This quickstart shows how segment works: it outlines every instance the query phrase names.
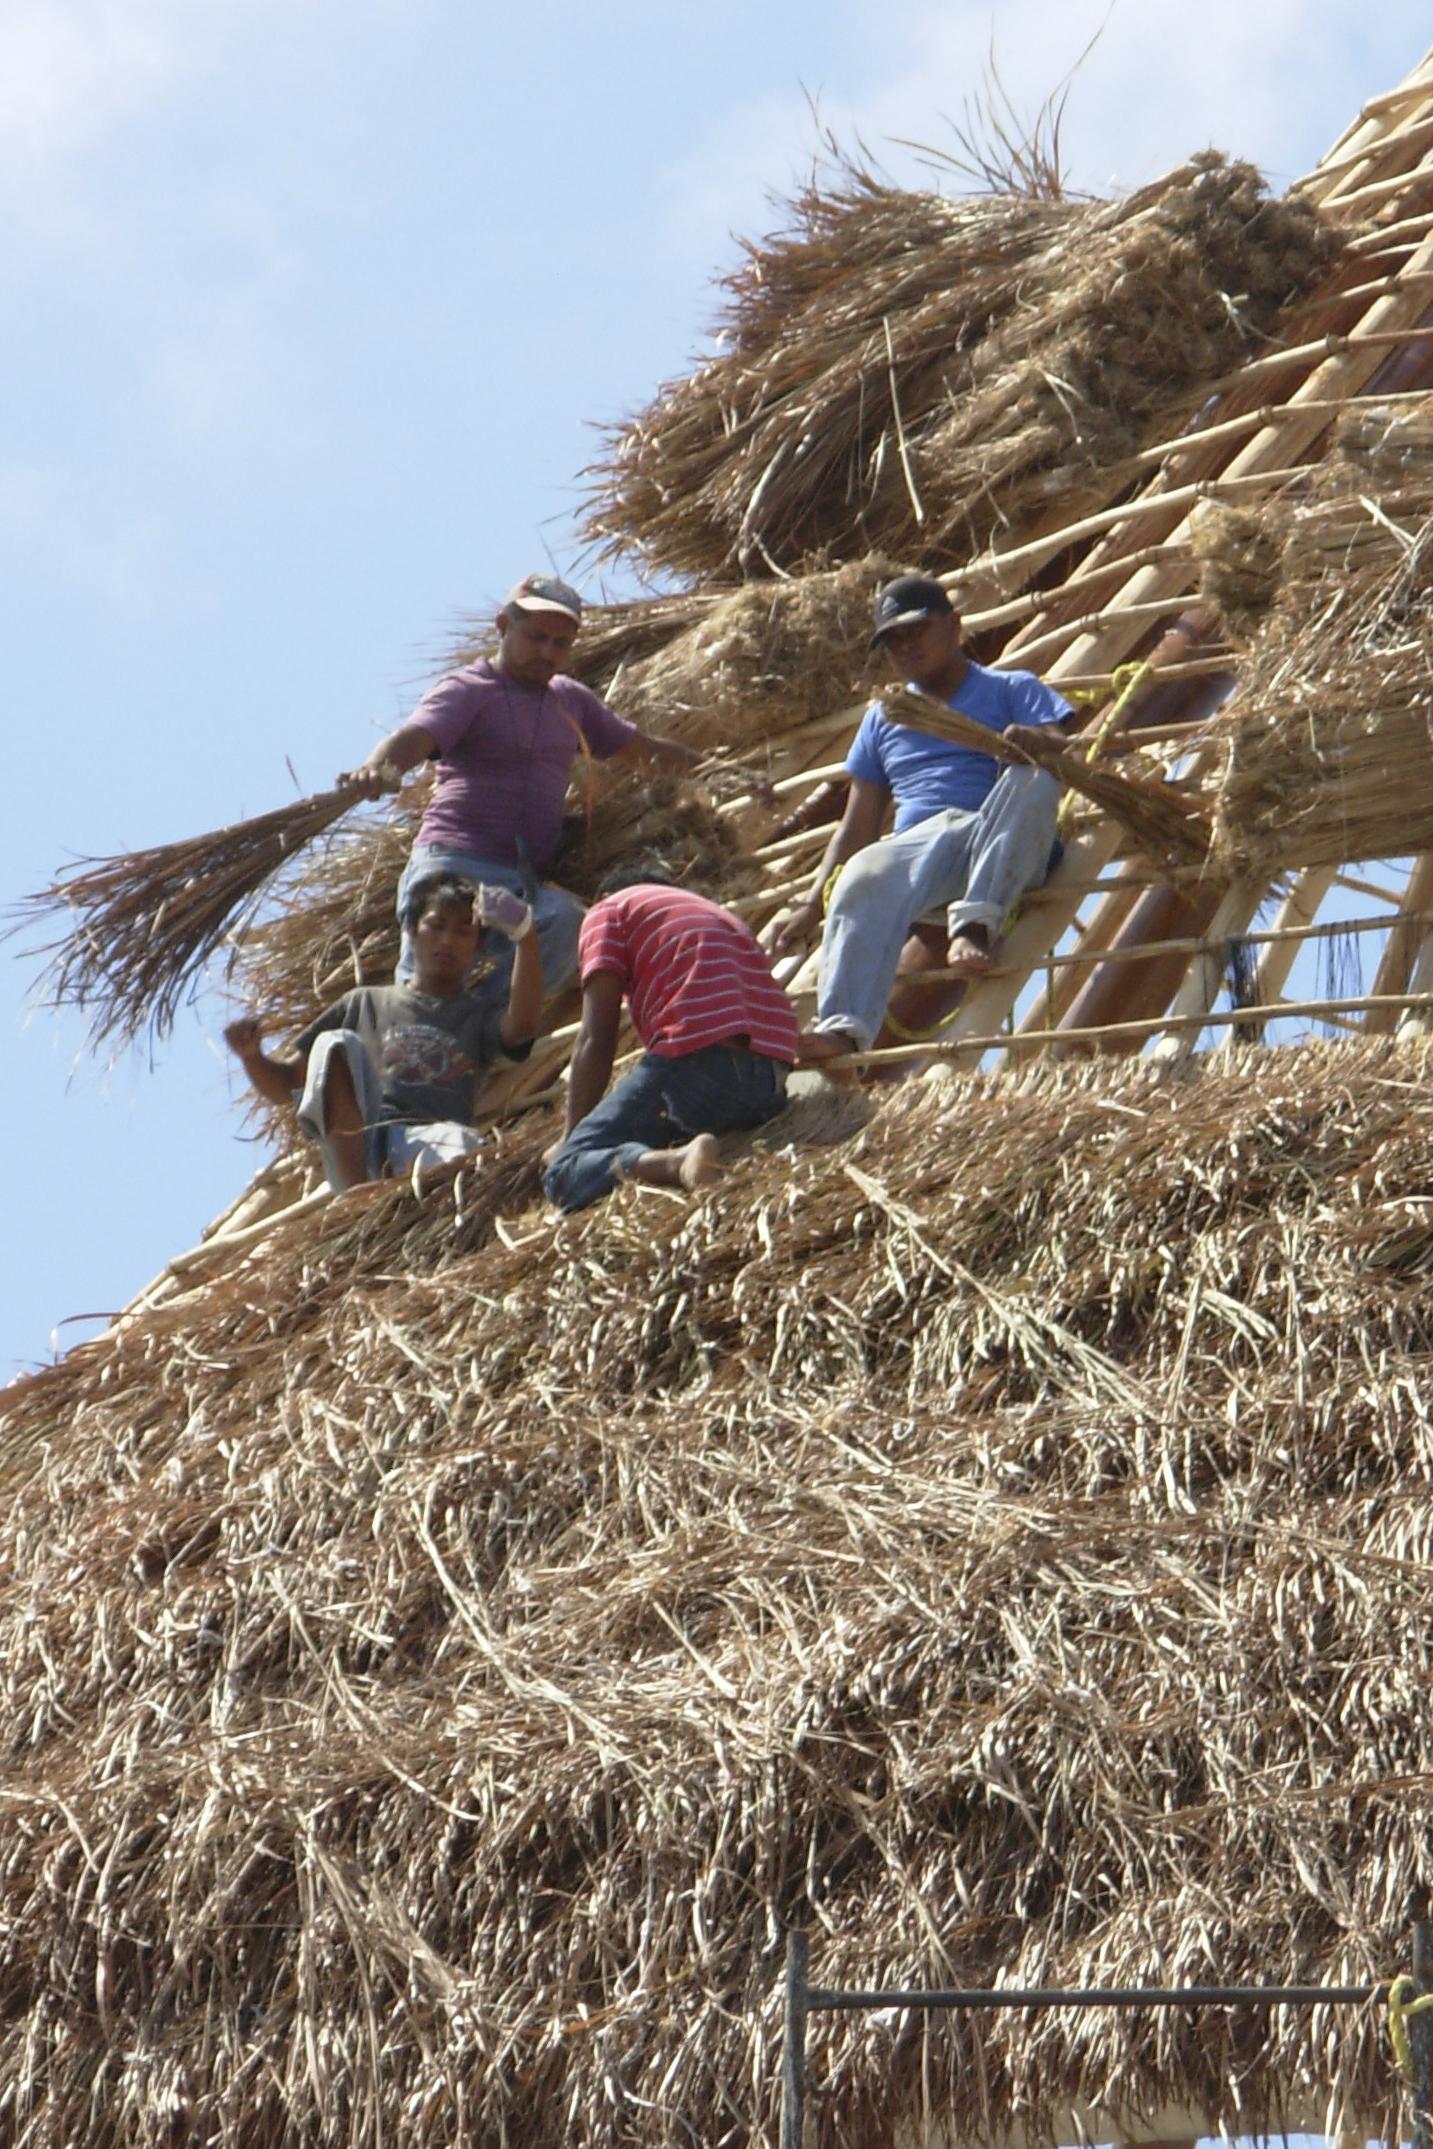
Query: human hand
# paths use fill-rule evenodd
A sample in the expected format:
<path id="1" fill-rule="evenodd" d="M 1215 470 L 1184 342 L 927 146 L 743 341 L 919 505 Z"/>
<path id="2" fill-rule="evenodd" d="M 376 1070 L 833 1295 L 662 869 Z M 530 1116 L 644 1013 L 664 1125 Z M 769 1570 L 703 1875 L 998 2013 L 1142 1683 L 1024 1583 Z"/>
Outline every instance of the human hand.
<path id="1" fill-rule="evenodd" d="M 1014 724 L 1006 727 L 1001 735 L 1006 742 L 1013 745 L 1031 759 L 1050 758 L 1062 752 L 1070 743 L 1060 723 L 1044 724 Z"/>
<path id="2" fill-rule="evenodd" d="M 353 790 L 366 799 L 375 800 L 385 794 L 395 794 L 401 789 L 402 773 L 390 760 L 377 765 L 365 764 L 354 770 L 340 773 L 335 780 L 335 788 Z"/>
<path id="3" fill-rule="evenodd" d="M 498 884 L 480 884 L 477 889 L 476 912 L 478 921 L 485 929 L 490 928 L 497 931 L 513 942 L 523 939 L 533 926 L 533 912 L 531 906 L 520 897 Z"/>
<path id="4" fill-rule="evenodd" d="M 383 785 L 378 770 L 365 766 L 355 770 L 340 772 L 333 782 L 336 790 L 349 790 L 366 799 L 373 800 L 382 795 Z"/>
<path id="5" fill-rule="evenodd" d="M 780 954 L 805 946 L 820 928 L 822 912 L 819 899 L 813 896 L 807 898 L 793 910 L 777 929 L 773 942 L 773 952 Z"/>
<path id="6" fill-rule="evenodd" d="M 260 1022 L 253 1015 L 246 1015 L 235 1020 L 226 1026 L 223 1033 L 224 1039 L 229 1048 L 242 1060 L 257 1055 L 261 1048 L 262 1034 Z"/>

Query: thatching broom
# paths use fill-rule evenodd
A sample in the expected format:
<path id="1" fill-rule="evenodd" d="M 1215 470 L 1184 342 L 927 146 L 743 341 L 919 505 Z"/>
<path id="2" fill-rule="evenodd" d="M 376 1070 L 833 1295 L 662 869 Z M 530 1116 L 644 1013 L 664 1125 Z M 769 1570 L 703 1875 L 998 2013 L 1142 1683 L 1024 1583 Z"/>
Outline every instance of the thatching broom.
<path id="1" fill-rule="evenodd" d="M 1049 769 L 1059 780 L 1120 821 L 1137 843 L 1158 863 L 1203 860 L 1208 854 L 1212 831 L 1210 816 L 1200 800 L 1163 782 L 1130 776 L 1093 764 L 1072 747 L 1056 753 L 1041 752 L 1038 765 Z M 882 707 L 891 721 L 915 728 L 1010 763 L 1028 765 L 1036 759 L 998 733 L 907 687 L 882 698 Z"/>
<path id="2" fill-rule="evenodd" d="M 51 957 L 40 982 L 50 1005 L 71 1005 L 90 1013 L 92 1046 L 112 1040 L 122 1048 L 147 1030 L 155 1040 L 165 1037 L 215 949 L 251 916 L 272 874 L 364 798 L 363 792 L 348 784 L 304 798 L 273 811 L 196 837 L 107 858 L 81 858 L 63 870 L 50 885 L 14 906 L 10 934 L 21 932 L 33 920 L 59 914 L 72 920 L 68 934 L 27 951 Z"/>

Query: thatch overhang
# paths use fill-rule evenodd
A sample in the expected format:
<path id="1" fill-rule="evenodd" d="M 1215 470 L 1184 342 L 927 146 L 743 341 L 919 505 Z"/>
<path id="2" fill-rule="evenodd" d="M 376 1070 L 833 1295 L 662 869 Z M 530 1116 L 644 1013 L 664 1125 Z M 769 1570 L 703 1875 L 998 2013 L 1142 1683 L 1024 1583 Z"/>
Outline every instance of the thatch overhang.
<path id="1" fill-rule="evenodd" d="M 508 1135 L 501 1165 L 426 1192 L 391 1186 L 287 1224 L 184 1302 L 81 1348 L 7 1397 L 0 1656 L 8 1703 L 0 2140 L 52 2143 L 433 2141 L 743 2142 L 770 2137 L 779 2073 L 781 1927 L 811 1923 L 823 1982 L 852 1985 L 1362 1982 L 1406 1968 L 1410 1910 L 1431 1881 L 1426 1690 L 1433 1609 L 1426 1370 L 1433 1333 L 1433 1071 L 1424 1048 L 1388 1043 L 1259 1053 L 1172 1070 L 1137 1061 L 981 1081 L 934 1072 L 840 1141 L 769 1151 L 691 1206 L 631 1188 L 583 1222 L 555 1223 L 536 1202 L 537 1136 Z M 1377 2129 L 1397 2124 L 1397 2084 L 1376 2010 L 832 2021 L 812 2047 L 819 2139 L 869 2146 L 929 2123 L 967 2139 L 1058 2136 L 1075 2104 L 1137 2127 L 1171 2101 L 1240 2132 L 1285 2113 Z"/>
<path id="2" fill-rule="evenodd" d="M 293 1203 L 301 1168 L 288 1158 L 124 1322 L 5 1397 L 1 1672 L 9 1692 L 0 2142 L 213 2142 L 743 2142 L 769 2135 L 776 2098 L 781 1927 L 807 1921 L 830 1984 L 1373 1981 L 1399 1971 L 1428 1883 L 1430 1136 L 1427 858 L 1387 882 L 1375 990 L 1343 993 L 1332 1018 L 1404 1034 L 1276 1052 L 1246 1045 L 1326 896 L 1350 891 L 1348 751 L 1406 712 L 1425 644 L 1418 456 L 1353 486 L 1336 469 L 1425 424 L 1433 372 L 1433 65 L 1424 63 L 1299 190 L 1345 232 L 1338 268 L 1281 321 L 1275 348 L 1197 391 L 1200 426 L 1133 449 L 1098 504 L 1030 513 L 962 565 L 968 622 L 984 653 L 1105 690 L 1101 769 L 1131 718 L 1212 833 L 1204 856 L 1174 871 L 1100 806 L 1081 804 L 1067 858 L 946 1033 L 947 1064 L 899 1093 L 804 1102 L 719 1189 L 687 1205 L 631 1188 L 584 1222 L 555 1224 L 536 1199 L 544 1114 L 505 1120 L 490 1158 L 434 1186 Z M 1280 2118 L 1393 2130 L 1400 2094 L 1374 2014 L 1286 2010 L 1266 2016 L 992 2016 L 930 2024 L 845 2017 L 812 2052 L 821 2138 L 866 2146 L 945 2126 L 962 2139 L 1062 2136 L 1075 2109 L 1138 2125 L 1171 2105 L 1241 2131 Z M 851 729 L 859 669 L 840 675 L 874 562 L 628 606 L 594 637 L 604 683 L 677 701 L 705 667 L 788 800 L 818 790 Z M 382 958 L 400 817 L 306 858 L 250 960 L 295 1010 Z M 707 861 L 740 834 L 761 876 L 738 900 L 760 924 L 810 869 L 820 827 L 761 842 L 753 808 L 710 798 L 683 809 Z M 1353 690 L 1373 656 L 1390 695 L 1331 745 L 1298 719 L 1301 693 Z M 1216 1006 L 1229 940 L 1259 952 L 1224 1050 L 1189 1057 Z M 820 714 L 798 704 L 803 605 L 835 655 Z M 1304 818 L 1228 810 L 1254 750 Z M 1410 757 L 1359 837 L 1393 855 L 1419 765 Z M 561 1069 L 561 1035 L 509 1094 L 532 1103 Z M 1155 1036 L 1163 1059 L 1052 1060 L 1092 1041 L 1125 1053 Z M 1198 528 L 1214 502 L 1254 514 L 1255 530 Z M 629 841 L 633 802 L 614 795 L 597 823 Z M 1113 675 L 1132 656 L 1154 665 L 1124 701 Z M 1272 887 L 1285 907 L 1263 941 L 1249 928 Z M 695 691 L 679 720 L 704 739 L 709 710 Z"/>

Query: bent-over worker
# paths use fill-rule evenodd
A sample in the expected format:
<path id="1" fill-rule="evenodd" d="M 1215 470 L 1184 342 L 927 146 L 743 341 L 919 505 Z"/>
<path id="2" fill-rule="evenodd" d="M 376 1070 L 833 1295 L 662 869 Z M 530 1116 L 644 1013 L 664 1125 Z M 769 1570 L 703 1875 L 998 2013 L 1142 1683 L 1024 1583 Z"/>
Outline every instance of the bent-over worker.
<path id="1" fill-rule="evenodd" d="M 408 897 L 405 922 L 414 942 L 416 973 L 413 983 L 358 987 L 324 1011 L 296 1039 L 292 1057 L 277 1058 L 263 1051 L 261 1021 L 251 1014 L 230 1024 L 223 1033 L 258 1094 L 275 1105 L 298 1101 L 299 1124 L 320 1146 L 326 1177 L 336 1193 L 375 1179 L 450 1162 L 481 1146 L 474 1119 L 482 1071 L 495 1061 L 525 1059 L 538 1028 L 544 994 L 542 958 L 530 907 L 504 887 L 471 885 L 452 875 L 435 875 L 417 885 Z M 499 1009 L 464 987 L 484 932 L 513 951 L 506 1005 Z"/>
<path id="2" fill-rule="evenodd" d="M 797 1044 L 797 1025 L 788 999 L 771 974 L 767 958 L 747 926 L 716 903 L 634 868 L 612 877 L 582 924 L 580 952 L 583 1004 L 580 1033 L 569 1072 L 565 1136 L 551 1157 L 544 1183 L 549 1196 L 562 1210 L 577 1210 L 603 1197 L 621 1180 L 692 1190 L 720 1174 L 718 1133 L 761 1125 L 781 1110 Z M 608 1096 L 625 994 L 644 1054 Z"/>

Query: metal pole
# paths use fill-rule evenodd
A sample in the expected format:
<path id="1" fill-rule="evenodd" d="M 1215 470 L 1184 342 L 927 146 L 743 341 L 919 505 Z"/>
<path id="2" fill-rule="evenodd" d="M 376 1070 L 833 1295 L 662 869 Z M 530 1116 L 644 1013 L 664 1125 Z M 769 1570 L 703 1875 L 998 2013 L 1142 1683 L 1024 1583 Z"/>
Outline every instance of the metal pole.
<path id="1" fill-rule="evenodd" d="M 1413 2071 L 1412 2149 L 1433 2149 L 1433 2013 L 1425 2012 L 1411 2015 L 1408 2025 Z M 1433 1989 L 1433 1924 L 1418 1922 L 1413 1929 L 1413 1975 L 1419 1999 Z"/>
<path id="2" fill-rule="evenodd" d="M 801 2149 L 804 2112 L 805 2045 L 808 2007 L 807 1973 L 809 1958 L 809 1935 L 803 1930 L 792 1930 L 787 1934 L 780 2149 Z"/>

